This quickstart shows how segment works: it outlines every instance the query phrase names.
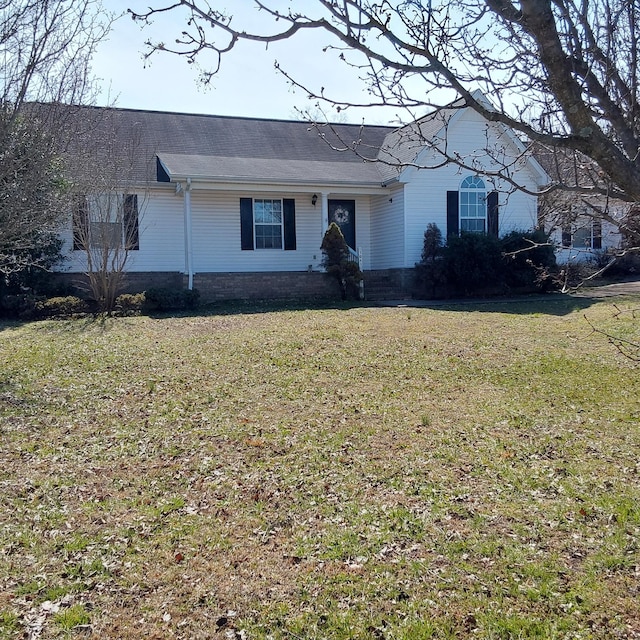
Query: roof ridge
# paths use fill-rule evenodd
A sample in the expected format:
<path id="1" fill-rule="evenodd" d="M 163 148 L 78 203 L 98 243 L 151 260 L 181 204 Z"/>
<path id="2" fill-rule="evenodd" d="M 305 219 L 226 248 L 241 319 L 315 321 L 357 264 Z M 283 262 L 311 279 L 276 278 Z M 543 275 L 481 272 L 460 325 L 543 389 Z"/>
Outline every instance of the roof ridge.
<path id="1" fill-rule="evenodd" d="M 243 121 L 312 125 L 316 124 L 321 127 L 323 126 L 356 127 L 390 129 L 394 129 L 393 125 L 338 122 L 314 122 L 310 120 L 301 120 L 285 118 L 272 118 L 252 116 L 241 116 L 210 113 L 196 113 L 190 112 L 155 109 L 147 109 L 128 107 L 97 105 L 67 105 L 78 108 L 91 109 L 105 111 L 113 111 L 146 114 L 151 114 L 193 117 L 197 118 L 220 119 Z"/>

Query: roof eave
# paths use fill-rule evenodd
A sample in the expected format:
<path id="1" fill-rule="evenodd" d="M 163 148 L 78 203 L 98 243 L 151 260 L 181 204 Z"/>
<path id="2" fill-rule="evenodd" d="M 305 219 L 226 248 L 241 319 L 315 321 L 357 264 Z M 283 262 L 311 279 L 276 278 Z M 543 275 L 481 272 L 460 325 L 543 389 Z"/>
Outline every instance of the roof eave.
<path id="1" fill-rule="evenodd" d="M 382 180 L 376 181 L 351 181 L 347 180 L 313 181 L 303 179 L 261 178 L 238 176 L 207 176 L 188 174 L 173 174 L 167 171 L 171 183 L 184 182 L 189 179 L 194 188 L 198 185 L 206 188 L 206 185 L 221 185 L 236 184 L 244 186 L 251 185 L 307 187 L 311 190 L 320 190 L 331 186 L 371 189 L 382 189 L 385 185 Z"/>

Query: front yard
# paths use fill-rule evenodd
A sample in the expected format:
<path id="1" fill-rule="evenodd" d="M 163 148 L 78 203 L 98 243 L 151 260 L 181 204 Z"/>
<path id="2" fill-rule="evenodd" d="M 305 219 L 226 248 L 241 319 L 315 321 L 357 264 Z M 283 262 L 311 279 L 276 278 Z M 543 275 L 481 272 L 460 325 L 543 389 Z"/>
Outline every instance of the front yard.
<path id="1" fill-rule="evenodd" d="M 612 304 L 551 296 L 548 301 L 432 309 L 375 308 L 279 310 L 173 318 L 128 318 L 0 325 L 0 638 L 110 638 L 383 639 L 640 638 L 640 369 L 591 330 L 585 316 L 597 326 L 626 336 L 638 323 L 626 314 L 614 319 Z M 618 300 L 623 309 L 640 306 L 640 298 Z"/>

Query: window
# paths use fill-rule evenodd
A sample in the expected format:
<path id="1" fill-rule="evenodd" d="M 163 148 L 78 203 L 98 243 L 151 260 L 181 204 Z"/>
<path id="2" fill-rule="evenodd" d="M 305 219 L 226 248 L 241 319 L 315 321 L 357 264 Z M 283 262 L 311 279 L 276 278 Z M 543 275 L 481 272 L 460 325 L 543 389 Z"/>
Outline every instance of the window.
<path id="1" fill-rule="evenodd" d="M 114 197 L 104 196 L 94 198 L 90 201 L 86 196 L 81 195 L 76 198 L 73 214 L 73 250 L 86 250 L 91 248 L 139 250 L 139 227 L 138 196 L 134 194 L 123 194 Z"/>
<path id="2" fill-rule="evenodd" d="M 89 219 L 88 202 L 86 196 L 82 195 L 78 195 L 75 200 L 72 217 L 73 237 L 73 250 L 83 250 L 87 247 L 89 238 Z"/>
<path id="3" fill-rule="evenodd" d="M 602 249 L 602 225 L 601 220 L 589 218 L 578 218 L 574 224 L 563 228 L 562 231 L 562 246 L 579 250 Z"/>
<path id="4" fill-rule="evenodd" d="M 282 249 L 283 245 L 283 222 L 282 201 L 269 199 L 255 199 L 253 203 L 255 234 L 255 249 Z"/>
<path id="5" fill-rule="evenodd" d="M 92 221 L 90 224 L 90 246 L 93 248 L 107 248 L 116 249 L 122 247 L 122 224 L 115 222 Z"/>
<path id="6" fill-rule="evenodd" d="M 483 233 L 486 231 L 487 209 L 487 204 L 486 189 L 483 180 L 476 176 L 470 176 L 465 178 L 461 185 L 459 195 L 460 199 L 459 210 L 461 231 Z"/>
<path id="7" fill-rule="evenodd" d="M 296 250 L 296 229 L 295 200 L 285 198 L 281 199 L 263 198 L 255 199 L 244 197 L 240 199 L 240 238 L 242 250 L 271 249 Z"/>

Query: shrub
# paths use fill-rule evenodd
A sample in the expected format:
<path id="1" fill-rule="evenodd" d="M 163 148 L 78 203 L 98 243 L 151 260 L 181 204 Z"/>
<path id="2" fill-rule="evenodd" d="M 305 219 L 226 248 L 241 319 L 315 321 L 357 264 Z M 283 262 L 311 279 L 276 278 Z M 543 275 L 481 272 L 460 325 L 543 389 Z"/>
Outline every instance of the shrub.
<path id="1" fill-rule="evenodd" d="M 22 294 L 11 294 L 0 297 L 0 315 L 6 318 L 28 320 L 35 318 L 37 315 L 37 304 L 44 299 L 32 294 L 20 293 Z"/>
<path id="2" fill-rule="evenodd" d="M 199 291 L 195 289 L 191 290 L 155 287 L 149 289 L 144 293 L 145 299 L 145 307 L 149 310 L 161 311 L 174 310 L 184 310 L 197 308 L 200 300 L 200 295 Z"/>
<path id="3" fill-rule="evenodd" d="M 24 263 L 24 266 L 0 278 L 0 296 L 23 293 L 27 291 L 34 294 L 49 295 L 60 286 L 51 270 L 55 266 L 61 264 L 64 259 L 62 252 L 63 241 L 55 235 L 45 232 L 34 234 L 33 248 L 16 251 L 14 257 L 17 264 Z"/>
<path id="4" fill-rule="evenodd" d="M 636 251 L 627 251 L 617 257 L 615 261 L 604 273 L 605 277 L 637 277 L 640 273 L 640 253 Z M 614 256 L 607 254 L 605 259 L 609 260 Z"/>
<path id="5" fill-rule="evenodd" d="M 468 233 L 464 232 L 459 236 L 450 236 L 443 253 L 443 267 L 447 282 L 456 293 L 467 295 L 480 294 L 499 293 L 504 291 L 504 266 L 501 247 L 499 240 L 492 236 L 480 233 Z"/>
<path id="6" fill-rule="evenodd" d="M 122 294 L 117 297 L 115 301 L 115 307 L 118 312 L 128 315 L 140 313 L 146 305 L 146 298 L 145 293 L 138 293 L 136 294 Z"/>
<path id="7" fill-rule="evenodd" d="M 433 223 L 429 223 L 424 234 L 423 250 L 420 262 L 415 265 L 416 269 L 415 273 L 416 295 L 432 298 L 438 296 L 438 291 L 446 282 L 443 260 L 443 241 L 442 234 L 438 226 Z"/>
<path id="8" fill-rule="evenodd" d="M 504 276 L 506 285 L 512 289 L 531 291 L 543 291 L 548 290 L 554 286 L 557 270 L 554 245 L 549 240 L 549 235 L 540 229 L 533 231 L 512 231 L 500 240 L 505 264 Z"/>
<path id="9" fill-rule="evenodd" d="M 53 317 L 60 316 L 67 317 L 75 315 L 87 313 L 89 310 L 89 304 L 84 300 L 75 296 L 66 296 L 64 297 L 55 297 L 41 300 L 36 303 L 36 312 L 39 317 Z"/>
<path id="10" fill-rule="evenodd" d="M 325 234 L 320 248 L 324 254 L 322 264 L 328 275 L 336 279 L 340 288 L 341 297 L 344 301 L 347 297 L 359 298 L 359 285 L 363 278 L 358 264 L 351 260 L 349 249 L 341 230 L 336 223 L 332 222 Z"/>
<path id="11" fill-rule="evenodd" d="M 52 317 L 66 317 L 90 312 L 89 304 L 84 300 L 75 296 L 70 296 L 47 298 L 24 293 L 4 296 L 0 300 L 0 315 L 9 318 L 24 320 Z"/>

